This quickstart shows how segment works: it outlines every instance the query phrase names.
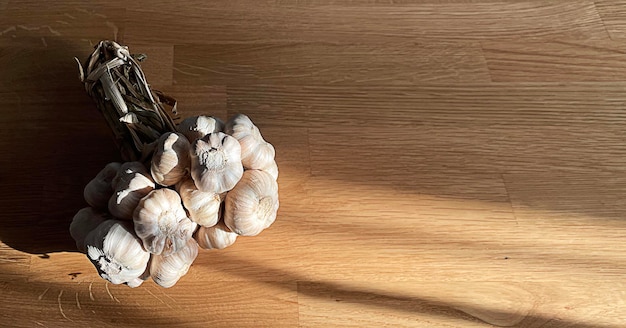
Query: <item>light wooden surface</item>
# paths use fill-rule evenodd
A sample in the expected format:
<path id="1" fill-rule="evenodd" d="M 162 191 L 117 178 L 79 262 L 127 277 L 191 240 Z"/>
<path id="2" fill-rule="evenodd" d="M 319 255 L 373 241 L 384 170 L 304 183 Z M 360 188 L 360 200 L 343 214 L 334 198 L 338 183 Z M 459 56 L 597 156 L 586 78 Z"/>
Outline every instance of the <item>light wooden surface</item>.
<path id="1" fill-rule="evenodd" d="M 0 199 L 0 327 L 424 327 L 626 327 L 626 45 L 626 5 L 621 1 L 408 0 L 198 1 L 0 1 Z M 104 283 L 84 256 L 76 252 L 67 230 L 73 214 L 84 206 L 82 187 L 108 162 L 120 159 L 108 129 L 78 81 L 73 55 L 84 59 L 95 42 L 115 37 L 135 52 L 148 53 L 144 68 L 152 86 L 177 98 L 183 116 L 206 113 L 224 118 L 240 111 L 249 115 L 277 150 L 281 206 L 276 224 L 255 238 L 241 238 L 228 250 L 202 252 L 186 277 L 169 290 L 148 282 L 136 289 Z"/>

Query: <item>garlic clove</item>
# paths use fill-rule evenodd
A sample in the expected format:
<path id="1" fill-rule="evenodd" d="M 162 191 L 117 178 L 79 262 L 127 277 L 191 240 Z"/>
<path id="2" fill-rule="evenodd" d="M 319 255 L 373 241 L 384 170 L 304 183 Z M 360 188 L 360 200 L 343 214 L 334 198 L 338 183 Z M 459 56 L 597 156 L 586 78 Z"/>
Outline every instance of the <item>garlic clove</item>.
<path id="1" fill-rule="evenodd" d="M 210 192 L 203 192 L 197 189 L 192 179 L 186 179 L 176 185 L 176 189 L 180 195 L 184 207 L 189 214 L 189 218 L 201 226 L 209 227 L 217 224 L 219 217 L 219 213 L 221 202 L 223 198 L 218 194 Z"/>
<path id="2" fill-rule="evenodd" d="M 113 193 L 112 182 L 122 164 L 117 162 L 113 162 L 106 165 L 84 188 L 84 200 L 92 207 L 100 209 L 106 209 L 108 205 L 108 201 Z"/>
<path id="3" fill-rule="evenodd" d="M 187 217 L 179 196 L 175 191 L 168 189 L 158 189 L 151 192 L 140 201 L 134 213 L 133 218 L 136 233 L 142 241 L 144 246 L 150 253 L 164 256 L 175 253 L 184 247 L 192 235 L 198 225 L 193 222 Z"/>
<path id="4" fill-rule="evenodd" d="M 197 116 L 189 117 L 185 119 L 179 124 L 177 128 L 178 132 L 182 133 L 190 142 L 200 139 L 211 133 L 222 132 L 224 128 L 224 123 L 218 118 L 210 116 L 202 116 Z"/>
<path id="5" fill-rule="evenodd" d="M 116 218 L 132 220 L 133 213 L 140 200 L 155 188 L 155 185 L 151 178 L 150 174 L 144 166 L 137 162 L 132 162 L 123 164 L 117 174 L 114 180 L 117 183 L 114 185 L 115 193 L 109 198 L 108 206 L 109 212 Z"/>
<path id="6" fill-rule="evenodd" d="M 242 163 L 245 169 L 265 169 L 273 164 L 275 155 L 275 150 L 273 146 L 264 140 L 258 128 L 253 123 L 247 115 L 239 114 L 232 117 L 227 123 L 225 129 L 226 133 L 232 136 L 238 140 L 241 146 L 241 157 Z"/>
<path id="7" fill-rule="evenodd" d="M 246 170 L 239 182 L 227 195 L 225 201 L 224 222 L 228 228 L 239 235 L 248 236 L 253 236 L 258 234 L 263 230 L 271 225 L 275 220 L 279 206 L 278 193 L 278 185 L 276 181 L 269 173 L 259 170 Z"/>
<path id="8" fill-rule="evenodd" d="M 133 232 L 132 224 L 128 221 L 112 220 L 108 220 L 103 222 L 85 237 L 85 247 L 87 252 L 87 256 L 97 269 L 101 277 L 115 284 L 129 283 L 136 284 L 136 278 L 141 277 L 146 271 L 150 257 L 150 254 L 143 249 L 141 242 Z"/>
<path id="9" fill-rule="evenodd" d="M 192 145 L 191 154 L 191 175 L 198 189 L 205 192 L 222 193 L 232 189 L 242 176 L 243 172 L 243 167 L 241 163 L 241 148 L 236 139 L 221 132 L 217 132 L 208 135 L 201 139 L 196 140 Z"/>
<path id="10" fill-rule="evenodd" d="M 155 182 L 164 186 L 170 186 L 175 184 L 188 174 L 190 166 L 190 144 L 186 137 L 179 133 L 165 133 L 158 140 L 155 152 L 152 158 L 151 165 L 151 175 Z"/>
<path id="11" fill-rule="evenodd" d="M 70 234 L 75 241 L 78 250 L 83 253 L 86 253 L 85 244 L 85 240 L 86 236 L 103 222 L 108 219 L 108 215 L 105 213 L 94 209 L 89 206 L 78 211 L 74 217 L 70 225 Z"/>
<path id="12" fill-rule="evenodd" d="M 221 220 L 217 225 L 210 227 L 200 227 L 196 233 L 194 237 L 200 247 L 204 249 L 223 249 L 234 244 L 238 235 L 230 230 Z"/>
<path id="13" fill-rule="evenodd" d="M 150 265 L 150 274 L 155 283 L 165 288 L 171 287 L 177 283 L 180 278 L 186 274 L 198 254 L 198 245 L 194 239 L 189 239 L 186 243 L 185 247 L 173 254 L 167 256 L 163 255 L 153 255 Z"/>

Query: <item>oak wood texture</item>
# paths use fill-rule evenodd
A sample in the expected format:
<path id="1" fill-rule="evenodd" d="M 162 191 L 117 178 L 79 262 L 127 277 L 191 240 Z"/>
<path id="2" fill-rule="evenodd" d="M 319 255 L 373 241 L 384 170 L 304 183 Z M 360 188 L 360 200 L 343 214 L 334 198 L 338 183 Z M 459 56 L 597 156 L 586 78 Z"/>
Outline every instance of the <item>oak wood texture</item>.
<path id="1" fill-rule="evenodd" d="M 621 1 L 509 0 L 375 0 L 95 1 L 62 0 L 53 2 L 0 0 L 0 183 L 0 327 L 336 327 L 626 327 L 626 164 L 626 88 L 625 7 Z M 149 281 L 137 289 L 112 285 L 99 278 L 85 256 L 77 252 L 67 230 L 73 214 L 85 205 L 81 189 L 107 162 L 120 160 L 109 130 L 79 82 L 73 57 L 86 58 L 95 42 L 112 37 L 149 56 L 143 67 L 152 86 L 176 98 L 182 116 L 208 113 L 225 119 L 236 113 L 248 113 L 277 151 L 281 205 L 276 223 L 257 237 L 239 238 L 235 245 L 222 251 L 202 251 L 189 272 L 174 288 L 163 289 Z"/>

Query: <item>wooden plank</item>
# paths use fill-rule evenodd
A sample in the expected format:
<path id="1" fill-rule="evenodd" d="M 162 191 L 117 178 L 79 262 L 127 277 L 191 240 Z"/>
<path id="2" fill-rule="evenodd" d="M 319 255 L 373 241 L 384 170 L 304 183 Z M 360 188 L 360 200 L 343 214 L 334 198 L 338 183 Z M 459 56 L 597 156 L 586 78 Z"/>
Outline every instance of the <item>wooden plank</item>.
<path id="1" fill-rule="evenodd" d="M 122 324 L 129 327 L 169 327 L 173 326 L 204 327 L 208 324 L 217 327 L 232 327 L 233 322 L 242 327 L 275 326 L 280 327 L 293 327 L 297 325 L 298 311 L 295 283 L 282 283 L 274 285 L 240 282 L 230 282 L 196 283 L 192 281 L 182 282 L 174 288 L 165 290 L 149 282 L 137 289 L 112 285 L 99 278 L 84 279 L 80 277 L 73 279 L 65 277 L 63 281 L 49 278 L 3 284 L 0 300 L 0 317 L 4 325 L 15 327 L 52 326 L 70 326 L 109 327 Z M 16 313 L 30 313 L 27 317 L 14 315 Z"/>
<path id="2" fill-rule="evenodd" d="M 227 100 L 226 88 L 224 86 L 214 85 L 203 86 L 201 85 L 192 86 L 176 85 L 165 85 L 153 84 L 153 89 L 161 91 L 167 95 L 176 99 L 178 112 L 181 117 L 189 117 L 199 115 L 206 115 L 218 117 L 223 120 L 227 120 L 227 110 L 226 106 Z"/>
<path id="3" fill-rule="evenodd" d="M 497 82 L 574 82 L 597 81 L 625 81 L 626 77 L 623 73 L 625 67 L 626 49 L 621 43 L 611 41 L 605 42 L 579 42 L 555 41 L 542 44 L 521 42 L 482 42 L 484 53 L 492 79 Z"/>
<path id="4" fill-rule="evenodd" d="M 128 47 L 132 54 L 144 54 L 148 57 L 140 63 L 142 69 L 146 75 L 146 79 L 151 86 L 169 86 L 173 84 L 173 75 L 174 47 L 170 45 L 164 45 L 166 46 L 148 44 L 134 43 Z"/>
<path id="5" fill-rule="evenodd" d="M 130 42 L 162 42 L 180 44 L 184 40 L 191 40 L 195 43 L 250 43 L 286 41 L 313 42 L 360 42 L 377 43 L 404 40 L 428 39 L 445 40 L 480 40 L 497 38 L 528 39 L 607 39 L 607 33 L 592 1 L 552 1 L 548 2 L 525 2 L 479 3 L 470 6 L 455 3 L 417 4 L 406 6 L 353 6 L 339 5 L 308 7 L 252 5 L 248 3 L 233 4 L 225 7 L 221 4 L 208 5 L 204 2 L 193 7 L 195 11 L 190 11 L 183 7 L 159 3 L 147 8 L 129 10 L 124 39 Z M 151 20 L 141 19 L 149 15 Z"/>
<path id="6" fill-rule="evenodd" d="M 68 46 L 78 46 L 77 50 L 83 47 L 90 49 L 90 44 L 94 44 L 103 39 L 122 39 L 124 27 L 125 13 L 125 5 L 111 2 L 105 3 L 88 3 L 81 1 L 59 1 L 42 5 L 39 1 L 29 0 L 25 1 L 9 1 L 5 11 L 7 19 L 2 22 L 2 29 L 8 29 L 9 40 L 31 39 L 43 44 L 55 39 L 72 44 Z"/>
<path id="7" fill-rule="evenodd" d="M 250 113 L 263 113 L 259 124 L 269 125 L 310 127 L 312 173 L 337 177 L 366 176 L 371 172 L 383 174 L 395 174 L 423 172 L 492 172 L 563 170 L 574 171 L 592 167 L 621 172 L 624 165 L 620 122 L 623 118 L 622 105 L 626 100 L 621 83 L 596 83 L 562 84 L 540 83 L 509 83 L 460 86 L 440 85 L 412 87 L 378 87 L 270 86 L 260 85 L 229 88 L 229 108 Z"/>
<path id="8" fill-rule="evenodd" d="M 179 46 L 175 47 L 175 78 L 178 84 L 212 84 L 235 85 L 264 83 L 329 85 L 344 84 L 384 84 L 388 85 L 401 84 L 448 82 L 489 82 L 490 78 L 479 43 L 436 43 L 405 42 L 385 45 L 378 45 L 310 43 L 236 45 L 228 44 L 193 45 Z"/>
<path id="9" fill-rule="evenodd" d="M 416 327 L 626 327 L 624 308 L 624 200 L 624 80 L 620 77 L 624 48 L 618 44 L 624 19 L 619 1 L 407 0 L 278 0 L 190 1 L 182 5 L 167 1 L 90 3 L 72 0 L 53 2 L 0 0 L 0 108 L 4 109 L 0 124 L 0 263 L 0 326 L 21 327 L 201 327 L 296 327 Z M 256 237 L 240 237 L 232 247 L 218 251 L 202 250 L 186 276 L 173 288 L 162 289 L 149 280 L 137 289 L 107 284 L 84 255 L 76 253 L 67 228 L 74 213 L 84 206 L 82 187 L 108 162 L 120 159 L 107 127 L 78 81 L 74 56 L 84 59 L 95 41 L 117 35 L 135 52 L 147 52 L 146 72 L 152 86 L 178 99 L 182 116 L 209 114 L 225 119 L 236 113 L 247 113 L 277 150 L 281 207 L 275 224 Z"/>
<path id="10" fill-rule="evenodd" d="M 305 327 L 326 327 L 329 322 L 345 327 L 413 327 L 417 326 L 440 327 L 481 327 L 492 326 L 538 327 L 542 326 L 591 328 L 596 327 L 616 327 L 616 323 L 623 322 L 624 310 L 609 303 L 597 302 L 580 295 L 593 295 L 599 298 L 607 298 L 616 303 L 622 303 L 625 297 L 617 290 L 624 285 L 617 281 L 603 282 L 591 280 L 570 280 L 555 284 L 551 281 L 532 283 L 514 281 L 491 282 L 483 281 L 461 282 L 432 282 L 376 283 L 336 281 L 321 283 L 298 283 L 300 305 L 300 326 Z"/>

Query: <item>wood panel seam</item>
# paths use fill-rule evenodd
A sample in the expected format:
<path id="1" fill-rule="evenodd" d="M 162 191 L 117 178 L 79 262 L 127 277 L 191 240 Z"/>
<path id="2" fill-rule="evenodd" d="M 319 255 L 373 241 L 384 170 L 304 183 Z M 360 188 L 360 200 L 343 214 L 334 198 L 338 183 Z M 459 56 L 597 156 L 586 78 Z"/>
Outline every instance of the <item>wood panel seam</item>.
<path id="1" fill-rule="evenodd" d="M 507 186 L 505 175 L 504 173 L 501 173 L 500 176 L 505 192 L 510 208 L 511 212 L 512 215 L 515 220 L 516 226 L 519 226 L 519 221 L 514 207 L 513 204 L 509 190 Z"/>
<path id="2" fill-rule="evenodd" d="M 481 41 L 479 44 L 480 44 L 480 50 L 481 56 L 484 62 L 485 67 L 489 78 L 489 82 L 491 83 L 495 82 L 494 81 L 491 68 L 490 67 L 488 59 L 485 52 L 484 46 L 484 42 Z"/>
<path id="3" fill-rule="evenodd" d="M 598 16 L 607 35 L 609 40 L 614 41 L 615 41 L 612 36 L 612 34 L 608 29 L 608 27 L 602 14 L 598 9 L 598 5 L 596 0 L 595 0 L 593 1 L 592 1 L 594 8 L 594 9 Z"/>

